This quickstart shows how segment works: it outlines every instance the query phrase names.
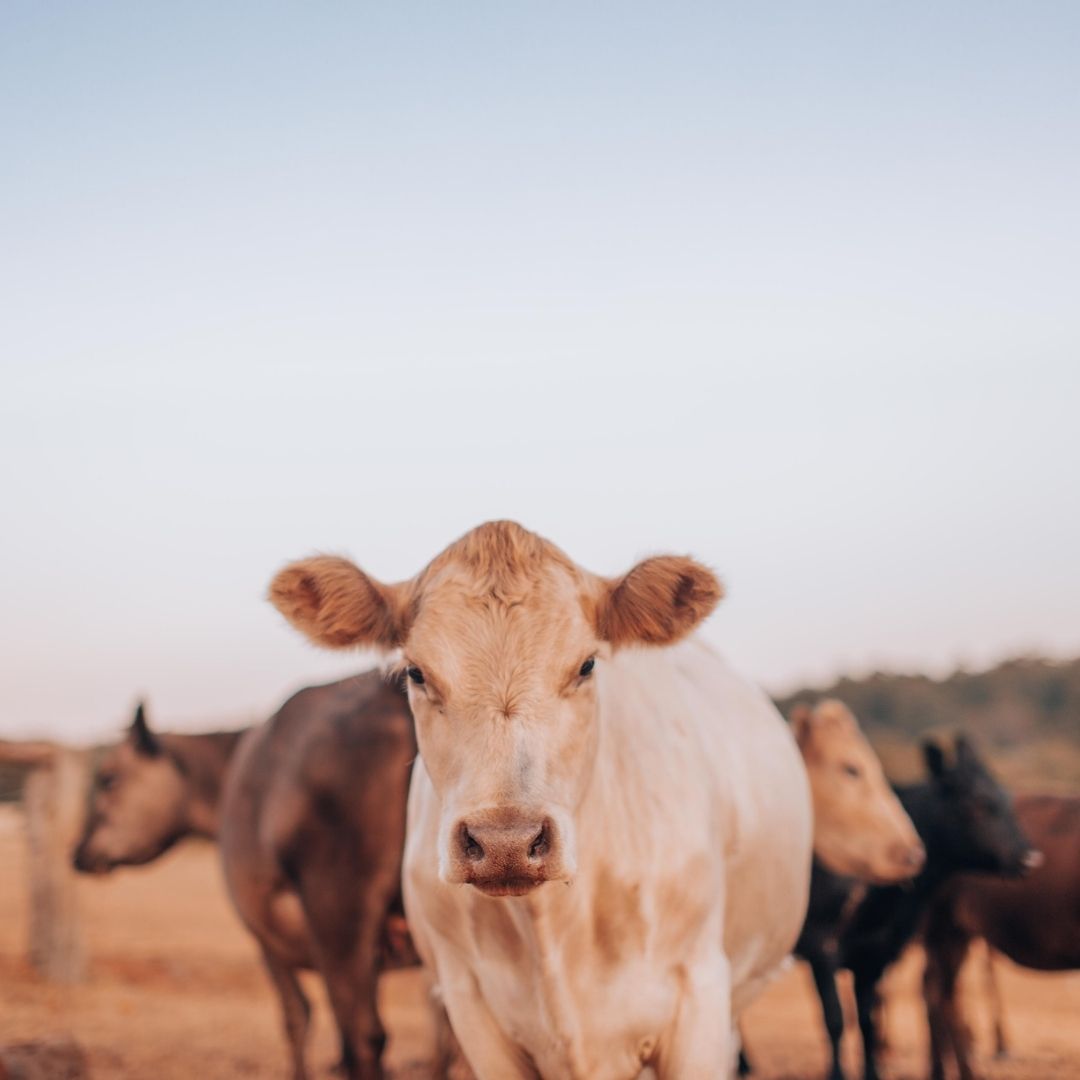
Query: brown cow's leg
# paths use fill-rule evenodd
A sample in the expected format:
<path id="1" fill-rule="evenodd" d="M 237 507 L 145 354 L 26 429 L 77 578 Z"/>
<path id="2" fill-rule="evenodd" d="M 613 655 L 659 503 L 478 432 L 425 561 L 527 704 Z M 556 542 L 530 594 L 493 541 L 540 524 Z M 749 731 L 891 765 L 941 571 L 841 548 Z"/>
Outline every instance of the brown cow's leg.
<path id="1" fill-rule="evenodd" d="M 383 924 L 398 887 L 396 877 L 384 874 L 358 878 L 344 886 L 335 869 L 334 873 L 321 875 L 313 882 L 307 876 L 302 884 L 301 892 L 310 928 L 315 939 L 317 965 L 324 979 L 330 1001 L 341 1036 L 342 1051 L 341 1072 L 349 1080 L 384 1080 L 381 1059 L 386 1037 L 377 1009 L 377 987 Z"/>
<path id="2" fill-rule="evenodd" d="M 956 943 L 955 953 L 951 958 L 952 983 L 947 988 L 944 1004 L 945 1019 L 952 1038 L 953 1048 L 958 1066 L 960 1080 L 977 1080 L 977 1074 L 973 1065 L 973 1042 L 970 1028 L 966 1021 L 961 1008 L 956 984 L 967 950 L 967 940 Z"/>
<path id="3" fill-rule="evenodd" d="M 285 1028 L 293 1061 L 293 1080 L 307 1080 L 308 1075 L 305 1064 L 305 1046 L 310 1020 L 310 1004 L 301 987 L 293 968 L 271 953 L 264 944 L 263 956 L 267 969 L 280 997 Z"/>

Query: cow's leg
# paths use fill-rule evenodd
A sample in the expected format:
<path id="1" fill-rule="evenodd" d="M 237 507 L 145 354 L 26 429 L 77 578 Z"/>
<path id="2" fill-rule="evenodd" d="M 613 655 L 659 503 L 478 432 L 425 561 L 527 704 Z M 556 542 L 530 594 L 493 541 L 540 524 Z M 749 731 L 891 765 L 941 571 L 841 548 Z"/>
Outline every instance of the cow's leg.
<path id="1" fill-rule="evenodd" d="M 942 976 L 942 997 L 941 1006 L 944 1023 L 957 1064 L 960 1080 L 975 1080 L 976 1075 L 972 1062 L 972 1042 L 971 1033 L 960 1005 L 957 982 L 968 950 L 969 940 L 958 935 L 947 942 L 945 948 L 936 950 Z"/>
<path id="2" fill-rule="evenodd" d="M 882 972 L 876 968 L 854 970 L 855 982 L 855 993 L 859 1024 L 863 1044 L 864 1060 L 864 1080 L 878 1080 L 877 1059 L 877 1032 L 875 1022 L 875 1015 L 879 982 Z"/>
<path id="3" fill-rule="evenodd" d="M 305 1062 L 305 1047 L 310 1019 L 310 1004 L 301 987 L 294 969 L 272 953 L 264 943 L 262 949 L 264 962 L 280 998 L 285 1029 L 293 1062 L 293 1080 L 308 1080 Z"/>
<path id="4" fill-rule="evenodd" d="M 955 1056 L 961 1080 L 973 1080 L 971 1034 L 961 1010 L 958 995 L 958 981 L 970 944 L 969 936 L 950 919 L 940 915 L 930 921 L 925 930 L 926 966 L 924 977 L 924 988 L 931 1038 L 931 1080 L 944 1080 L 948 1058 Z"/>
<path id="5" fill-rule="evenodd" d="M 382 932 L 386 916 L 398 887 L 395 875 L 379 871 L 358 877 L 343 888 L 336 869 L 320 873 L 306 869 L 301 882 L 301 896 L 314 943 L 316 964 L 324 980 L 341 1038 L 341 1071 L 348 1080 L 383 1080 L 381 1057 L 386 1038 L 377 1010 L 377 989 Z"/>
<path id="6" fill-rule="evenodd" d="M 729 1077 L 734 1063 L 731 1025 L 729 1019 L 731 1012 L 730 964 L 722 954 L 695 965 L 687 974 L 677 1014 L 671 1031 L 661 1039 L 655 1063 L 658 1080 L 678 1080 L 689 1077 Z"/>
<path id="7" fill-rule="evenodd" d="M 950 1042 L 942 1009 L 943 991 L 943 975 L 937 956 L 937 952 L 927 941 L 927 955 L 923 981 L 924 1002 L 926 1009 L 929 1033 L 930 1069 L 931 1080 L 945 1080 L 946 1072 L 946 1060 L 950 1055 Z"/>
<path id="8" fill-rule="evenodd" d="M 995 1057 L 1002 1060 L 1008 1056 L 1008 1050 L 1007 1039 L 1004 1026 L 1004 1009 L 998 981 L 996 976 L 993 948 L 987 940 L 985 944 L 985 969 L 986 991 L 990 1002 L 993 1022 Z"/>
<path id="9" fill-rule="evenodd" d="M 830 1080 L 845 1080 L 841 1060 L 841 1043 L 844 1027 L 844 1017 L 836 986 L 836 967 L 832 960 L 823 953 L 815 953 L 809 960 L 816 988 L 821 1004 L 824 1022 L 829 1040 L 831 1053 Z"/>
<path id="10" fill-rule="evenodd" d="M 475 1076 L 468 1064 L 463 1051 L 450 1023 L 441 992 L 437 986 L 433 985 L 429 989 L 428 997 L 436 1036 L 436 1056 L 432 1072 L 434 1080 L 475 1080 Z"/>
<path id="11" fill-rule="evenodd" d="M 443 960 L 439 964 L 440 987 L 447 1014 L 458 1045 L 477 1080 L 537 1080 L 538 1074 L 528 1059 L 502 1032 L 483 999 L 475 979 L 466 968 L 456 968 Z"/>

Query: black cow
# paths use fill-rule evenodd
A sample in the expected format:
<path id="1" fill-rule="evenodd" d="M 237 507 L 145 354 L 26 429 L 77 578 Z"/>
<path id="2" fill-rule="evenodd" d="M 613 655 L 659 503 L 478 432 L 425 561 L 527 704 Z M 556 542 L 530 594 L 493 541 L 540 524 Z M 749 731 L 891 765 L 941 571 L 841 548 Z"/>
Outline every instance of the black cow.
<path id="1" fill-rule="evenodd" d="M 840 967 L 853 971 L 860 1030 L 864 1043 L 864 1080 L 877 1080 L 875 1013 L 880 978 L 914 936 L 923 915 L 934 896 L 950 878 L 965 871 L 1018 877 L 1040 862 L 1014 816 L 1009 795 L 989 771 L 965 737 L 958 736 L 951 754 L 933 741 L 923 745 L 929 780 L 896 790 L 923 841 L 928 856 L 923 869 L 910 885 L 865 887 L 815 865 L 812 877 L 810 908 L 795 952 L 811 964 L 832 1049 L 831 1080 L 845 1080 L 838 1053 L 844 1020 L 834 978 Z"/>

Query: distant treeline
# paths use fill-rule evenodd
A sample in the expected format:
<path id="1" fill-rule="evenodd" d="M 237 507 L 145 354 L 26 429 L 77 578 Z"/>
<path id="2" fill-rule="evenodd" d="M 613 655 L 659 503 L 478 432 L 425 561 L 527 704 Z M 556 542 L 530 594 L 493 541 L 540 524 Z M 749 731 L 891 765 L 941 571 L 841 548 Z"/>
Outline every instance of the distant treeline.
<path id="1" fill-rule="evenodd" d="M 800 690 L 776 702 L 786 716 L 797 702 L 811 703 L 825 696 L 840 698 L 855 712 L 893 773 L 909 775 L 918 770 L 917 744 L 925 735 L 962 729 L 974 738 L 1015 786 L 1030 788 L 1053 787 L 1080 790 L 1080 660 L 1060 661 L 1029 657 L 1008 660 L 980 673 L 960 670 L 940 680 L 924 676 L 877 673 L 862 679 L 842 678 L 830 687 Z"/>

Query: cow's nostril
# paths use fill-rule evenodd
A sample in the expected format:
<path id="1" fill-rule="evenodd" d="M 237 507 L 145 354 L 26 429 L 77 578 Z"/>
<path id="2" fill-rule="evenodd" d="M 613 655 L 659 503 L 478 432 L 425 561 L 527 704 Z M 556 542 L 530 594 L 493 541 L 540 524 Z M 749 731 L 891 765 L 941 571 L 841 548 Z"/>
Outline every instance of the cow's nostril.
<path id="1" fill-rule="evenodd" d="M 550 849 L 550 832 L 548 822 L 544 822 L 540 829 L 531 842 L 529 849 L 529 859 L 537 859 L 548 853 Z"/>
<path id="2" fill-rule="evenodd" d="M 462 844 L 465 856 L 474 861 L 478 861 L 482 859 L 484 855 L 484 851 L 481 845 L 471 834 L 466 826 L 462 826 Z"/>

